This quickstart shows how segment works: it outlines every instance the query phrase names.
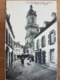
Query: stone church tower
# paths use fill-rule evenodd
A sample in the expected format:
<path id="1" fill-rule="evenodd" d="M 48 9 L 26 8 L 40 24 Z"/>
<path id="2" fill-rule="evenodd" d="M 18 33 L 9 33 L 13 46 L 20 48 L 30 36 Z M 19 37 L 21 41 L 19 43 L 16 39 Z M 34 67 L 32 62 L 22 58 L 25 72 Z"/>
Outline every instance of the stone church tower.
<path id="1" fill-rule="evenodd" d="M 34 51 L 34 37 L 37 33 L 38 35 L 39 30 L 39 26 L 37 24 L 37 16 L 36 11 L 33 10 L 33 6 L 31 5 L 30 4 L 30 8 L 28 12 L 26 17 L 27 19 L 27 25 L 25 27 L 26 32 L 25 43 L 25 52 L 27 52 L 32 55 L 33 55 Z"/>

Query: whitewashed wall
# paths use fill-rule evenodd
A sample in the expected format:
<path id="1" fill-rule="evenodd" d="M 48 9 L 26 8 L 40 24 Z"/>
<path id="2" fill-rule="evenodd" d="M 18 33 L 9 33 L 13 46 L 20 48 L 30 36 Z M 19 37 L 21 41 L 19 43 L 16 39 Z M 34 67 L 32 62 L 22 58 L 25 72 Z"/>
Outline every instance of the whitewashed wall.
<path id="1" fill-rule="evenodd" d="M 39 38 L 39 46 L 40 44 L 39 48 L 46 51 L 46 63 L 48 63 L 50 65 L 48 66 L 55 67 L 56 69 L 57 65 L 57 54 L 58 56 L 57 48 L 58 50 L 57 45 L 58 47 L 57 42 L 58 42 L 57 37 L 57 22 L 56 22 L 47 29 L 34 39 L 35 46 L 35 50 L 37 50 L 36 47 L 36 42 Z M 48 37 L 49 33 L 54 29 L 56 33 L 56 40 L 55 44 L 51 45 L 48 44 Z M 50 63 L 50 51 L 49 53 L 50 49 L 54 49 L 53 48 L 55 49 L 55 56 L 54 54 L 55 63 L 54 64 Z M 42 36 L 44 36 L 45 34 L 46 40 L 46 45 L 43 49 L 41 46 L 41 40 Z"/>
<path id="2" fill-rule="evenodd" d="M 10 45 L 5 44 L 5 50 L 7 45 L 9 48 L 9 50 L 6 56 L 8 57 L 6 57 L 7 59 L 7 66 L 9 67 L 10 66 L 9 63 L 9 57 L 10 59 L 10 65 L 11 63 L 12 57 L 11 56 L 13 50 L 13 59 L 14 61 L 14 50 L 12 48 L 12 47 L 8 46 Z M 14 40 L 14 38 L 12 34 L 8 24 L 6 20 L 5 24 L 6 28 L 5 26 L 5 31 L 7 28 L 8 32 L 8 36 L 10 33 L 10 36 L 14 42 Z M 6 39 L 6 31 L 5 33 L 5 41 Z M 13 46 L 14 46 L 14 44 L 13 42 Z"/>

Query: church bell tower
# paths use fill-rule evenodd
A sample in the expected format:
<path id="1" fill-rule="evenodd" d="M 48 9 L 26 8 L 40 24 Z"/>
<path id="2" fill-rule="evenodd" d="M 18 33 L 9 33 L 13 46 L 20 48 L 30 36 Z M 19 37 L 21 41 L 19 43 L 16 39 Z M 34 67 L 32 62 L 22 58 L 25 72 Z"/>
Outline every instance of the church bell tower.
<path id="1" fill-rule="evenodd" d="M 28 12 L 26 17 L 27 21 L 27 25 L 25 26 L 26 34 L 25 40 L 26 52 L 30 53 L 28 54 L 33 54 L 34 50 L 34 36 L 36 36 L 39 32 L 39 27 L 37 23 L 37 16 L 36 11 L 33 10 L 33 6 L 31 5 L 30 4 L 30 8 Z"/>

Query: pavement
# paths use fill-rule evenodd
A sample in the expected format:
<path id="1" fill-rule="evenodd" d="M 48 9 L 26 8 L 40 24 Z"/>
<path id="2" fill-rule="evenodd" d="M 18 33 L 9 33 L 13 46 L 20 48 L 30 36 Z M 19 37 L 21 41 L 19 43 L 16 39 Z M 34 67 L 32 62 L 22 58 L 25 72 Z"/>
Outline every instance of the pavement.
<path id="1" fill-rule="evenodd" d="M 58 80 L 56 79 L 57 77 L 57 71 L 52 70 L 46 67 L 44 67 L 37 63 L 33 62 L 32 62 L 29 64 L 26 63 L 28 62 L 26 59 L 25 59 L 24 63 L 25 61 L 24 66 L 22 65 L 21 64 L 20 60 L 18 60 L 14 61 L 11 67 L 6 74 L 7 76 L 7 78 L 6 80 L 10 79 L 8 80 Z"/>

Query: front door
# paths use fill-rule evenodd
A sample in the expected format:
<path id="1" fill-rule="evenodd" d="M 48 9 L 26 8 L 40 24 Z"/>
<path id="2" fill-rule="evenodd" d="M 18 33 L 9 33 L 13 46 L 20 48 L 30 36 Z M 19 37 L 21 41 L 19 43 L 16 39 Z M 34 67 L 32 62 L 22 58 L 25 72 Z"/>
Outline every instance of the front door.
<path id="1" fill-rule="evenodd" d="M 37 53 L 35 53 L 35 62 L 37 62 Z"/>

